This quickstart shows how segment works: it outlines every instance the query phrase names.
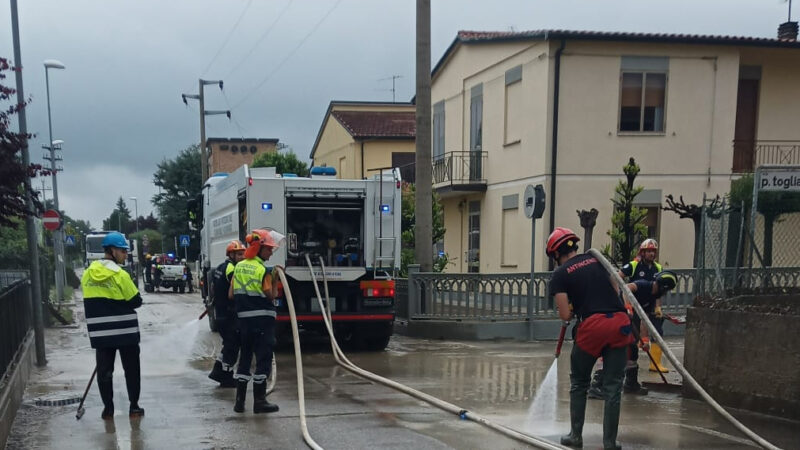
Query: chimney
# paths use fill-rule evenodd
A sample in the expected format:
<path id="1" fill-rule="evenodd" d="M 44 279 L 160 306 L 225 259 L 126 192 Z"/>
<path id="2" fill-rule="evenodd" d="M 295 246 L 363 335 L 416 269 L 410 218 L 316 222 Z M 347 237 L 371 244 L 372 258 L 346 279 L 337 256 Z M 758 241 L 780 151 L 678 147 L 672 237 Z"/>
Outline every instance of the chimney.
<path id="1" fill-rule="evenodd" d="M 797 41 L 798 35 L 798 21 L 787 21 L 787 22 L 780 24 L 778 28 L 778 39 L 782 40 L 793 41 Z"/>

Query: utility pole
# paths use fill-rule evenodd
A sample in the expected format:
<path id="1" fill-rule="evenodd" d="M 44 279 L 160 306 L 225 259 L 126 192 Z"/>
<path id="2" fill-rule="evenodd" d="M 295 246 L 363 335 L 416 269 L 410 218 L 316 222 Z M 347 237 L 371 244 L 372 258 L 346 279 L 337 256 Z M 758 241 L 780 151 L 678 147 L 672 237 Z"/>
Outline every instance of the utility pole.
<path id="1" fill-rule="evenodd" d="M 45 205 L 47 201 L 46 196 L 46 191 L 48 190 L 52 190 L 51 188 L 47 188 L 46 186 L 44 177 L 41 177 L 40 182 L 41 180 L 42 187 L 41 191 L 42 195 L 42 204 Z"/>
<path id="2" fill-rule="evenodd" d="M 33 215 L 34 207 L 31 180 L 26 176 L 24 186 L 27 208 L 32 213 L 25 218 L 28 249 L 28 258 L 30 266 L 31 300 L 36 358 L 36 364 L 41 367 L 46 365 L 46 361 L 43 325 L 42 306 L 42 297 L 39 258 L 38 243 L 36 227 Z M 23 88 L 23 69 L 20 45 L 17 0 L 10 0 L 14 62 L 16 68 L 15 72 L 17 104 L 22 105 L 26 102 Z M 22 160 L 25 167 L 30 166 L 30 159 L 27 135 L 26 109 L 22 106 L 18 111 L 18 120 L 19 132 L 22 139 Z"/>
<path id="3" fill-rule="evenodd" d="M 416 210 L 415 227 L 415 258 L 422 272 L 430 272 L 432 268 L 433 253 L 432 230 L 432 173 L 431 150 L 431 71 L 430 63 L 431 55 L 431 44 L 430 0 L 416 0 L 416 19 L 416 154 L 415 175 L 416 179 L 415 196 Z"/>
<path id="4" fill-rule="evenodd" d="M 205 111 L 204 88 L 205 85 L 218 84 L 221 92 L 223 88 L 223 80 L 207 80 L 199 79 L 199 94 L 182 94 L 182 101 L 188 105 L 187 99 L 195 99 L 199 101 L 200 127 L 201 172 L 202 174 L 201 187 L 204 185 L 209 176 L 208 160 L 209 156 L 207 151 L 205 125 L 205 116 L 210 115 L 218 115 L 225 114 L 230 120 L 231 116 L 230 110 L 218 111 Z"/>

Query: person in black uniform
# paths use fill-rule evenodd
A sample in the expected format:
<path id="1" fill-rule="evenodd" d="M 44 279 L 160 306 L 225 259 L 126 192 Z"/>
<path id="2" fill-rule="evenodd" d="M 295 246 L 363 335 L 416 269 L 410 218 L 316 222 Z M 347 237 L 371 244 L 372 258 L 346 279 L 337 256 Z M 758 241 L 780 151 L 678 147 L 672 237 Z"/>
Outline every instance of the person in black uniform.
<path id="1" fill-rule="evenodd" d="M 627 285 L 634 295 L 636 299 L 642 307 L 659 334 L 663 336 L 663 332 L 662 328 L 663 321 L 656 321 L 655 310 L 657 307 L 657 301 L 664 295 L 675 287 L 677 283 L 677 277 L 675 273 L 669 270 L 665 270 L 655 274 L 653 281 L 641 279 L 635 281 Z M 630 312 L 634 329 L 640 332 L 640 347 L 647 352 L 650 348 L 649 334 L 647 327 L 641 327 L 641 319 L 637 314 Z M 629 359 L 636 361 L 638 360 L 638 348 L 634 345 L 631 349 L 631 355 Z M 626 372 L 626 384 L 628 381 L 628 375 Z"/>
<path id="2" fill-rule="evenodd" d="M 227 259 L 223 262 L 212 272 L 213 288 L 213 295 L 212 299 L 217 329 L 222 339 L 222 349 L 215 362 L 209 378 L 220 383 L 220 387 L 236 387 L 236 382 L 233 377 L 234 369 L 240 348 L 239 334 L 236 323 L 236 313 L 233 298 L 229 298 L 229 291 L 235 265 L 244 258 L 245 247 L 239 240 L 233 240 L 226 246 L 226 253 Z"/>
<path id="3" fill-rule="evenodd" d="M 561 437 L 560 444 L 577 448 L 583 448 L 582 432 L 584 423 L 587 395 L 591 379 L 591 371 L 597 359 L 602 356 L 605 362 L 603 386 L 605 397 L 603 420 L 603 446 L 607 449 L 622 448 L 616 441 L 620 411 L 621 389 L 627 355 L 627 347 L 633 340 L 630 320 L 610 276 L 596 258 L 588 254 L 577 255 L 579 237 L 569 229 L 557 227 L 548 239 L 546 251 L 548 256 L 554 258 L 558 264 L 550 281 L 550 292 L 554 295 L 560 318 L 568 322 L 574 315 L 578 321 L 575 339 L 570 358 L 570 433 Z"/>

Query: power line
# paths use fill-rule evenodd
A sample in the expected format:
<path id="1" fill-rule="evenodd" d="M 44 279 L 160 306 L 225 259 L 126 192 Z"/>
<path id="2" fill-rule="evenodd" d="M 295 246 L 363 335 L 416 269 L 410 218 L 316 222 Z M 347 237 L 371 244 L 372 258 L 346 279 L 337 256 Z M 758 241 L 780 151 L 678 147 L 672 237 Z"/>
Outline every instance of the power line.
<path id="1" fill-rule="evenodd" d="M 238 18 L 227 35 L 222 44 L 204 70 L 202 71 L 201 78 L 204 77 L 215 61 L 227 44 L 235 31 L 237 30 L 240 23 L 242 19 L 243 19 L 253 0 L 248 0 L 248 1 Z"/>
<path id="2" fill-rule="evenodd" d="M 261 43 L 270 33 L 274 28 L 278 22 L 283 16 L 288 9 L 291 4 L 292 4 L 293 0 L 289 0 L 289 1 L 278 15 L 274 21 L 269 25 L 265 31 L 259 38 L 246 54 L 223 79 L 228 79 L 247 61 L 250 56 L 258 47 Z"/>
<path id="3" fill-rule="evenodd" d="M 259 84 L 234 105 L 232 109 L 237 108 L 250 99 L 253 98 L 253 94 L 259 90 L 273 75 L 279 71 L 282 67 L 302 46 L 314 33 L 334 10 L 338 7 L 342 0 L 337 0 L 333 7 L 323 16 L 309 32 L 289 54 L 277 65 L 274 68 Z"/>
<path id="4" fill-rule="evenodd" d="M 237 119 L 235 115 L 232 115 L 231 117 L 238 130 L 241 137 L 244 138 L 244 132 L 243 128 L 240 123 Z M 229 100 L 225 91 L 222 91 L 224 99 L 229 110 L 231 109 L 230 105 Z"/>

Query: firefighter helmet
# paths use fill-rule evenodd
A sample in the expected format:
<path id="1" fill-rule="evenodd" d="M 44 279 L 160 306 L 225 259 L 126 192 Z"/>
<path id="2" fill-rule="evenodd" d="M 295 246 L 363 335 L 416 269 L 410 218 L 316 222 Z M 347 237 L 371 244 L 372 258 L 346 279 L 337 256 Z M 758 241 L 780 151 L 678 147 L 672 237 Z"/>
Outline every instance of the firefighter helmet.
<path id="1" fill-rule="evenodd" d="M 556 227 L 547 240 L 546 254 L 550 257 L 556 258 L 555 257 L 556 252 L 563 254 L 577 250 L 578 248 L 577 244 L 580 240 L 574 232 L 568 228 Z"/>
<path id="2" fill-rule="evenodd" d="M 639 253 L 641 253 L 645 251 L 650 250 L 658 251 L 658 244 L 656 240 L 651 238 L 649 238 L 644 240 L 641 244 L 639 248 Z"/>
<path id="3" fill-rule="evenodd" d="M 279 246 L 274 241 L 271 234 L 267 230 L 261 229 L 255 229 L 245 237 L 248 247 L 245 253 L 245 258 L 250 259 L 258 255 L 259 252 L 262 245 L 270 247 L 274 249 Z"/>
<path id="4" fill-rule="evenodd" d="M 226 250 L 226 255 L 230 254 L 231 252 L 244 251 L 245 249 L 244 245 L 238 240 L 233 240 L 227 245 Z"/>
<path id="5" fill-rule="evenodd" d="M 677 277 L 675 273 L 669 270 L 663 270 L 655 275 L 655 280 L 658 284 L 661 292 L 666 292 L 671 290 L 675 288 L 677 284 Z"/>

